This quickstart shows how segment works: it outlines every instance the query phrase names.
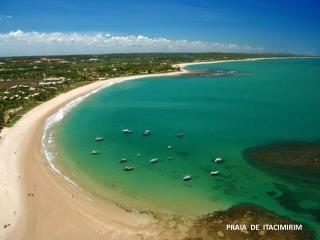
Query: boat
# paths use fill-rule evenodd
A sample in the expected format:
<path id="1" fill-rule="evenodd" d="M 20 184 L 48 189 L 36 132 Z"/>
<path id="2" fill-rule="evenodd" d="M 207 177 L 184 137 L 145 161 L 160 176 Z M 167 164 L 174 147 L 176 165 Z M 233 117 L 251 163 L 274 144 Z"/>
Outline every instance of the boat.
<path id="1" fill-rule="evenodd" d="M 101 137 L 97 137 L 96 136 L 95 141 L 101 141 L 105 138 Z"/>
<path id="2" fill-rule="evenodd" d="M 149 130 L 145 130 L 143 133 L 143 136 L 148 136 L 152 134 L 153 133 Z"/>
<path id="3" fill-rule="evenodd" d="M 187 175 L 183 177 L 183 181 L 187 181 L 191 180 L 191 175 Z"/>
<path id="4" fill-rule="evenodd" d="M 139 153 L 137 153 L 137 157 L 140 157 L 142 155 Z"/>
<path id="5" fill-rule="evenodd" d="M 217 176 L 221 173 L 218 171 L 211 171 L 210 174 L 212 176 Z"/>
<path id="6" fill-rule="evenodd" d="M 99 153 L 99 151 L 93 150 L 89 153 L 93 155 L 98 155 Z"/>
<path id="7" fill-rule="evenodd" d="M 127 162 L 127 158 L 122 158 L 118 161 L 121 163 L 123 163 Z"/>
<path id="8" fill-rule="evenodd" d="M 214 161 L 216 163 L 220 163 L 224 160 L 222 158 L 218 157 L 219 158 L 215 158 Z"/>
<path id="9" fill-rule="evenodd" d="M 158 162 L 159 159 L 158 158 L 154 158 L 150 160 L 150 164 L 151 162 L 152 164 Z"/>
<path id="10" fill-rule="evenodd" d="M 182 138 L 184 135 L 183 133 L 178 133 L 177 136 L 178 138 Z"/>
<path id="11" fill-rule="evenodd" d="M 131 130 L 127 128 L 126 128 L 121 131 L 125 134 L 129 134 L 132 133 L 132 130 Z"/>
<path id="12" fill-rule="evenodd" d="M 166 148 L 170 149 L 174 146 L 170 145 Z"/>
<path id="13" fill-rule="evenodd" d="M 131 171 L 135 169 L 131 166 L 125 166 L 123 169 L 123 171 Z"/>

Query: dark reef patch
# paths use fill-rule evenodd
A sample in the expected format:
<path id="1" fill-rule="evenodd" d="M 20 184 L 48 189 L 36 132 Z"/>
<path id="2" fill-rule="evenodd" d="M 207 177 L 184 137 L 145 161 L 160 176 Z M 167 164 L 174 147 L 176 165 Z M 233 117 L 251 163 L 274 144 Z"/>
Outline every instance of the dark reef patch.
<path id="1" fill-rule="evenodd" d="M 320 222 L 320 209 L 308 209 L 304 208 L 299 205 L 300 199 L 297 199 L 297 194 L 293 193 L 289 188 L 284 185 L 278 183 L 274 183 L 274 185 L 283 193 L 279 196 L 275 197 L 275 198 L 279 203 L 282 206 L 288 210 L 291 211 L 308 214 L 312 215 L 316 220 L 319 224 Z"/>
<path id="2" fill-rule="evenodd" d="M 272 184 L 279 190 L 280 194 L 275 194 L 268 192 L 266 193 L 279 203 L 284 208 L 293 212 L 311 215 L 320 224 L 320 210 L 318 206 L 311 208 L 303 207 L 302 202 L 309 197 L 314 196 L 310 198 L 314 200 L 316 192 L 310 189 L 320 189 L 320 142 L 305 142 L 291 141 L 289 142 L 282 142 L 258 146 L 246 149 L 243 152 L 243 157 L 253 166 L 263 170 L 272 175 L 279 176 L 289 180 L 297 186 L 299 187 L 292 188 L 286 185 L 276 181 Z"/>
<path id="3" fill-rule="evenodd" d="M 246 149 L 243 152 L 243 157 L 253 166 L 267 170 L 271 170 L 281 175 L 289 177 L 298 177 L 307 179 L 310 178 L 320 178 L 320 142 L 309 142 L 289 141 L 287 142 L 282 142 L 263 145 Z"/>
<path id="4" fill-rule="evenodd" d="M 225 211 L 220 211 L 209 214 L 195 221 L 195 222 L 188 232 L 188 237 L 184 240 L 206 240 L 221 239 L 244 240 L 276 240 L 280 239 L 285 240 L 302 240 L 300 239 L 308 240 L 313 239 L 313 234 L 309 228 L 304 224 L 302 230 L 294 231 L 278 231 L 262 230 L 262 226 L 260 230 L 250 230 L 250 224 L 258 224 L 261 226 L 264 224 L 282 224 L 280 225 L 289 224 L 299 224 L 299 223 L 292 221 L 285 217 L 280 216 L 263 208 L 257 206 L 245 204 L 241 204 L 230 208 Z M 247 230 L 235 230 L 237 231 L 226 230 L 226 224 L 244 224 L 247 226 Z"/>
<path id="5" fill-rule="evenodd" d="M 193 71 L 184 72 L 179 75 L 188 76 L 193 76 L 210 77 L 221 77 L 226 76 L 235 75 L 236 72 L 232 70 L 191 70 Z"/>
<path id="6" fill-rule="evenodd" d="M 275 197 L 277 194 L 277 192 L 273 191 L 266 191 L 266 193 L 268 196 Z"/>

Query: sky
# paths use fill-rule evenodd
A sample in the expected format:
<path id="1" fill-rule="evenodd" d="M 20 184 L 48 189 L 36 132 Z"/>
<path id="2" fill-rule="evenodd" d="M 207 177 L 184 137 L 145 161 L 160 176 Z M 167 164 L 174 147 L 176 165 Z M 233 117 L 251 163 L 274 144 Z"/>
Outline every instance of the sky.
<path id="1" fill-rule="evenodd" d="M 0 0 L 0 56 L 64 54 L 107 53 L 122 52 L 254 52 L 309 53 L 320 54 L 320 0 L 231 0 L 227 1 L 215 0 L 125 0 L 117 1 L 95 0 Z"/>

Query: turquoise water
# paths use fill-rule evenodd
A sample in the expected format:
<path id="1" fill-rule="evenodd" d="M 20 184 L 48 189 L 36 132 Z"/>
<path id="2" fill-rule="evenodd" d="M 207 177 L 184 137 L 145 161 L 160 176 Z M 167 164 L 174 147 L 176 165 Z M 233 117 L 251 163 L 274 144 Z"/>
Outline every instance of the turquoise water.
<path id="1" fill-rule="evenodd" d="M 188 70 L 211 70 L 234 71 L 232 75 L 218 76 L 177 76 L 151 78 L 125 82 L 105 89 L 91 96 L 71 111 L 54 129 L 54 138 L 57 145 L 58 156 L 56 162 L 70 177 L 82 185 L 90 184 L 90 190 L 103 197 L 114 198 L 124 204 L 145 209 L 158 209 L 186 215 L 195 216 L 226 208 L 238 203 L 252 203 L 265 207 L 278 213 L 309 224 L 315 229 L 320 228 L 316 218 L 320 208 L 320 189 L 319 179 L 301 182 L 296 179 L 284 179 L 250 166 L 242 157 L 242 152 L 245 148 L 276 141 L 293 140 L 315 141 L 320 139 L 320 59 L 284 59 L 225 63 L 189 66 Z M 122 171 L 123 165 L 117 161 L 121 158 L 128 158 L 127 165 L 134 166 L 134 171 L 128 172 Z M 225 161 L 221 164 L 213 164 L 210 159 L 221 156 Z M 133 129 L 133 134 L 125 135 L 120 131 L 124 128 Z M 213 177 L 209 174 L 211 170 L 219 170 L 222 175 Z M 183 182 L 182 177 L 188 174 L 192 176 L 191 182 Z M 153 134 L 143 138 L 142 132 L 149 128 Z M 105 141 L 97 142 L 93 141 L 96 136 L 103 136 Z M 156 164 L 149 164 L 150 158 L 160 158 Z M 89 155 L 92 149 L 100 151 L 100 155 Z M 178 132 L 184 132 L 184 139 L 175 137 Z M 173 149 L 168 149 L 167 145 L 172 145 Z M 272 196 L 267 192 L 274 192 Z"/>

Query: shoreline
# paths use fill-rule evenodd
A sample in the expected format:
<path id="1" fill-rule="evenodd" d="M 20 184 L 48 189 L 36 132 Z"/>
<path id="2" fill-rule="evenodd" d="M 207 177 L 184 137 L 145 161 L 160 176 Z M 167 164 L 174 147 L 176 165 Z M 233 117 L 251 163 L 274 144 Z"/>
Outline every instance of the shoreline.
<path id="1" fill-rule="evenodd" d="M 196 65 L 211 64 L 220 63 L 233 62 L 252 61 L 271 60 L 290 59 L 295 59 L 316 58 L 320 58 L 320 57 L 302 57 L 296 56 L 298 57 L 273 57 L 267 58 L 269 57 L 261 58 L 256 58 L 238 59 L 231 59 L 212 61 L 198 62 L 188 63 L 184 63 L 176 64 L 176 66 L 178 66 L 186 72 L 188 72 L 188 70 L 184 69 L 186 67 L 192 65 Z"/>
<path id="2" fill-rule="evenodd" d="M 53 171 L 49 171 L 49 161 L 44 160 L 41 151 L 41 145 L 44 126 L 48 118 L 71 102 L 88 95 L 88 96 L 108 86 L 126 81 L 144 78 L 163 76 L 172 76 L 188 72 L 185 67 L 191 65 L 220 63 L 225 62 L 281 59 L 283 58 L 251 58 L 253 59 L 226 60 L 207 62 L 184 63 L 175 65 L 180 67 L 182 71 L 159 74 L 150 74 L 116 78 L 94 82 L 61 94 L 50 100 L 39 105 L 24 115 L 13 127 L 3 129 L 0 134 L 0 157 L 0 177 L 5 186 L 0 186 L 1 212 L 0 221 L 1 225 L 10 224 L 7 228 L 0 228 L 0 239 L 55 239 L 59 238 L 72 239 L 95 239 L 103 237 L 110 239 L 130 239 L 141 234 L 155 240 L 163 231 L 151 215 L 134 212 L 129 212 L 117 206 L 105 202 L 95 198 L 89 194 L 80 191 L 70 184 L 66 184 L 65 180 L 59 177 Z M 55 232 L 48 237 L 48 232 Z M 288 57 L 292 59 L 301 57 Z"/>
<path id="3" fill-rule="evenodd" d="M 101 235 L 89 235 L 84 230 L 97 233 L 99 233 L 92 229 L 92 223 L 87 223 L 88 228 L 85 228 L 81 225 L 74 227 L 78 224 L 83 223 L 82 214 L 89 215 L 89 212 L 83 212 L 82 207 L 85 206 L 93 212 L 106 208 L 108 212 L 115 212 L 112 217 L 117 216 L 118 220 L 111 219 L 111 216 L 104 216 L 100 224 L 109 229 L 113 222 L 124 222 L 123 226 L 131 226 L 131 231 L 127 230 L 131 235 L 142 230 L 135 225 L 143 223 L 141 229 L 145 228 L 145 223 L 150 229 L 157 228 L 149 226 L 153 219 L 148 214 L 145 216 L 135 216 L 138 214 L 129 214 L 124 210 L 113 205 L 100 207 L 93 206 L 89 196 L 84 196 L 81 192 L 70 184 L 66 184 L 65 180 L 57 177 L 57 174 L 50 170 L 47 160 L 44 160 L 41 151 L 41 142 L 44 125 L 47 119 L 69 102 L 101 89 L 121 82 L 149 77 L 168 76 L 180 74 L 182 72 L 172 72 L 170 73 L 122 77 L 94 82 L 90 84 L 69 91 L 61 94 L 50 100 L 41 104 L 25 114 L 13 127 L 3 129 L 0 134 L 0 153 L 1 157 L 0 164 L 0 173 L 1 181 L 7 185 L 0 187 L 1 210 L 0 221 L 2 226 L 10 224 L 6 228 L 0 227 L 0 239 L 44 239 L 43 237 L 54 228 L 61 223 L 48 223 L 51 211 L 53 217 L 61 220 L 65 217 L 74 218 L 74 224 L 70 224 L 70 232 L 63 236 L 72 239 L 78 235 L 79 229 L 83 228 L 83 233 L 84 239 L 93 239 Z M 69 209 L 78 199 L 80 208 L 79 212 Z M 110 236 L 115 233 L 120 232 L 121 226 L 111 228 L 116 229 L 108 231 Z M 55 216 L 56 209 L 65 209 L 60 216 Z M 107 205 L 97 200 L 95 198 L 95 204 L 100 205 Z M 89 216 L 93 219 L 100 219 L 102 216 Z M 66 231 L 65 226 L 61 226 L 62 232 Z M 61 204 L 66 204 L 67 201 L 69 205 L 62 206 Z M 138 218 L 142 221 L 133 220 Z M 50 189 L 50 187 L 55 187 L 55 189 Z M 46 236 L 46 240 L 51 238 Z M 37 228 L 41 228 L 40 232 Z"/>

